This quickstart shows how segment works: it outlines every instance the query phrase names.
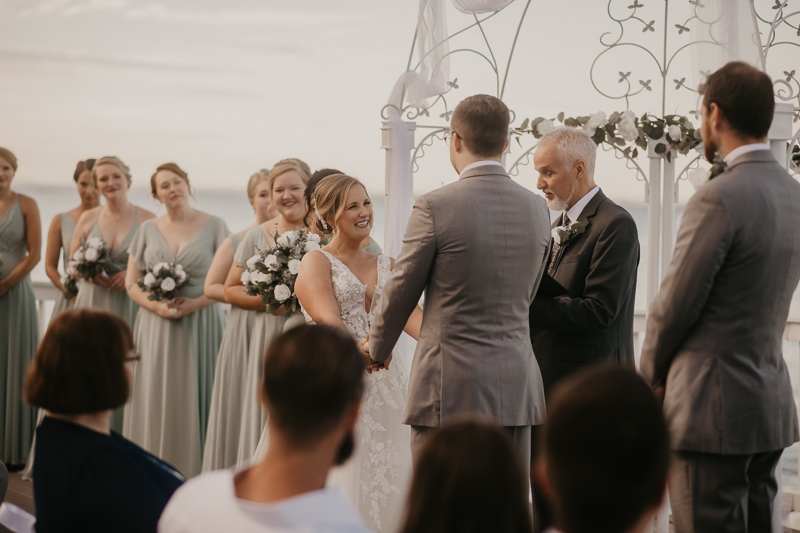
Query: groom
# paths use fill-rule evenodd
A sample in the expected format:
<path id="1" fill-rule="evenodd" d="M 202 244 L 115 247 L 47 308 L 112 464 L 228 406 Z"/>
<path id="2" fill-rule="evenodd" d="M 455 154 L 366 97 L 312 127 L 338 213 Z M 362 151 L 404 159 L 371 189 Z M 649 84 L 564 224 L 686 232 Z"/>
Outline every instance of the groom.
<path id="1" fill-rule="evenodd" d="M 431 430 L 460 415 L 476 414 L 490 417 L 508 429 L 525 465 L 529 462 L 531 426 L 545 422 L 545 404 L 541 377 L 530 342 L 527 314 L 544 269 L 550 238 L 549 217 L 545 200 L 511 180 L 499 161 L 508 143 L 509 110 L 501 100 L 487 95 L 475 95 L 459 103 L 451 119 L 450 159 L 460 179 L 419 198 L 413 208 L 394 273 L 386 282 L 379 312 L 371 325 L 369 351 L 373 360 L 389 362 L 392 349 L 424 291 L 425 299 L 422 326 L 411 371 L 404 423 L 411 426 L 411 450 L 414 461 Z"/>

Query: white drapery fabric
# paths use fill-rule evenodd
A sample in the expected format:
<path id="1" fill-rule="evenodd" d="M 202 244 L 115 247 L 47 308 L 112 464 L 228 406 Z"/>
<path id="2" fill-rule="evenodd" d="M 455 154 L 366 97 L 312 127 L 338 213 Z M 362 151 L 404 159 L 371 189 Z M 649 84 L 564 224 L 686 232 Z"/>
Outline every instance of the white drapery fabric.
<path id="1" fill-rule="evenodd" d="M 478 14 L 498 11 L 511 3 L 514 0 L 451 0 L 457 9 L 463 13 L 470 14 Z"/>

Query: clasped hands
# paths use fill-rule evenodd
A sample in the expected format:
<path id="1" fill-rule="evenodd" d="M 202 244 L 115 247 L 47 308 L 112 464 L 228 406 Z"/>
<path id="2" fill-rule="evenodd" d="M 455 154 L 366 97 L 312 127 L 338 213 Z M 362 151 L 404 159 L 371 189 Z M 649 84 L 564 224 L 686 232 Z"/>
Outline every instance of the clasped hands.
<path id="1" fill-rule="evenodd" d="M 358 347 L 364 357 L 365 367 L 368 374 L 382 370 L 388 370 L 392 358 L 391 354 L 387 360 L 381 362 L 373 360 L 370 356 L 369 349 L 369 334 L 365 339 L 358 344 Z"/>
<path id="2" fill-rule="evenodd" d="M 104 287 L 113 292 L 121 292 L 125 290 L 125 281 L 126 271 L 123 270 L 109 277 L 105 272 L 103 272 L 94 276 L 91 281 L 96 284 Z"/>

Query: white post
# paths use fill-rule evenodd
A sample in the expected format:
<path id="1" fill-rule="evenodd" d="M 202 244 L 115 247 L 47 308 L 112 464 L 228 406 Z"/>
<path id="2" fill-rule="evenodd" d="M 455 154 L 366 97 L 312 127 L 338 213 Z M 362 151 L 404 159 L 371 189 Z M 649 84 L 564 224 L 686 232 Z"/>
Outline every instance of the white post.
<path id="1" fill-rule="evenodd" d="M 411 166 L 411 151 L 415 143 L 414 139 L 416 126 L 416 122 L 403 122 L 406 128 L 407 136 L 393 145 L 391 121 L 383 121 L 381 129 L 382 135 L 382 141 L 381 148 L 386 151 L 385 162 L 384 232 L 384 252 L 388 255 L 395 257 L 399 254 L 402 238 L 413 203 L 413 178 Z M 393 153 L 399 145 L 403 153 L 398 154 Z"/>
<path id="2" fill-rule="evenodd" d="M 662 157 L 654 152 L 655 143 L 651 140 L 648 144 L 648 156 L 650 160 L 650 166 L 648 186 L 648 206 L 647 267 L 647 302 L 648 308 L 654 299 L 658 291 L 660 283 L 659 269 L 660 245 L 661 201 L 661 173 Z"/>
<path id="3" fill-rule="evenodd" d="M 664 157 L 663 164 L 663 201 L 661 221 L 661 268 L 659 280 L 665 275 L 671 261 L 674 248 L 675 202 L 675 181 L 677 152 L 672 149 L 669 161 Z"/>

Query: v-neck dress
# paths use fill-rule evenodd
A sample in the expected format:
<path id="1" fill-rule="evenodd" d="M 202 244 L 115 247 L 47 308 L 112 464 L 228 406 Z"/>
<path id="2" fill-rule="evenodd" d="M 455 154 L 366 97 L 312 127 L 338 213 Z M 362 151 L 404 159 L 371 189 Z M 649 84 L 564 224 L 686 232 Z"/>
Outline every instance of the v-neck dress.
<path id="1" fill-rule="evenodd" d="M 266 422 L 266 414 L 259 403 L 257 391 L 260 385 L 264 354 L 269 343 L 276 337 L 282 334 L 285 326 L 291 315 L 275 315 L 266 312 L 266 305 L 265 311 L 257 313 L 251 332 L 245 379 L 239 386 L 242 392 L 241 425 L 239 437 L 239 445 L 236 464 L 249 464 L 253 457 Z M 270 245 L 261 226 L 256 226 L 246 233 L 235 254 L 234 262 L 241 266 L 254 255 Z"/>
<path id="2" fill-rule="evenodd" d="M 242 417 L 242 406 L 245 399 L 243 386 L 247 378 L 247 365 L 251 333 L 259 312 L 231 306 L 217 359 L 207 432 L 203 457 L 203 472 L 233 467 L 237 462 Z M 233 233 L 230 237 L 235 254 L 241 243 L 240 238 Z"/>
<path id="3" fill-rule="evenodd" d="M 76 308 L 88 308 L 107 311 L 121 316 L 133 328 L 138 309 L 138 305 L 128 296 L 127 291 L 113 292 L 102 286 L 87 280 L 81 280 L 74 306 Z M 113 276 L 127 268 L 130 244 L 139 227 L 138 222 L 134 218 L 134 223 L 120 244 L 111 252 L 110 259 L 106 266 L 105 271 L 108 276 Z M 98 223 L 95 223 L 87 237 L 104 239 Z M 121 431 L 121 425 L 117 428 L 112 421 L 112 430 Z"/>
<path id="4" fill-rule="evenodd" d="M 25 376 L 36 350 L 39 334 L 35 297 L 30 276 L 26 276 L 0 298 L 0 386 L 2 390 L 0 398 L 0 460 L 7 464 L 21 464 L 25 462 L 32 442 L 36 419 L 35 409 L 25 404 L 22 399 Z M 0 218 L 0 279 L 5 279 L 28 254 L 25 220 L 18 199 Z"/>
<path id="5" fill-rule="evenodd" d="M 66 272 L 67 265 L 70 259 L 69 254 L 70 246 L 73 234 L 76 227 L 76 223 L 68 213 L 60 213 L 61 223 L 61 245 L 63 264 L 63 268 Z M 50 321 L 62 312 L 73 307 L 74 303 L 71 299 L 67 299 L 63 292 L 56 300 L 54 308 L 51 316 Z"/>
<path id="6" fill-rule="evenodd" d="M 134 367 L 130 399 L 125 409 L 123 435 L 175 467 L 188 478 L 201 471 L 202 453 L 216 361 L 224 328 L 224 318 L 221 304 L 214 304 L 178 319 L 164 318 L 144 308 L 138 311 L 134 327 L 134 341 L 141 358 Z M 216 251 L 230 232 L 219 217 L 212 217 L 204 227 L 175 255 L 151 220 L 145 221 L 136 232 L 129 250 L 139 270 L 146 272 L 159 262 L 166 261 L 181 264 L 191 280 L 179 291 L 178 296 L 194 299 L 203 295 L 205 278 Z"/>

